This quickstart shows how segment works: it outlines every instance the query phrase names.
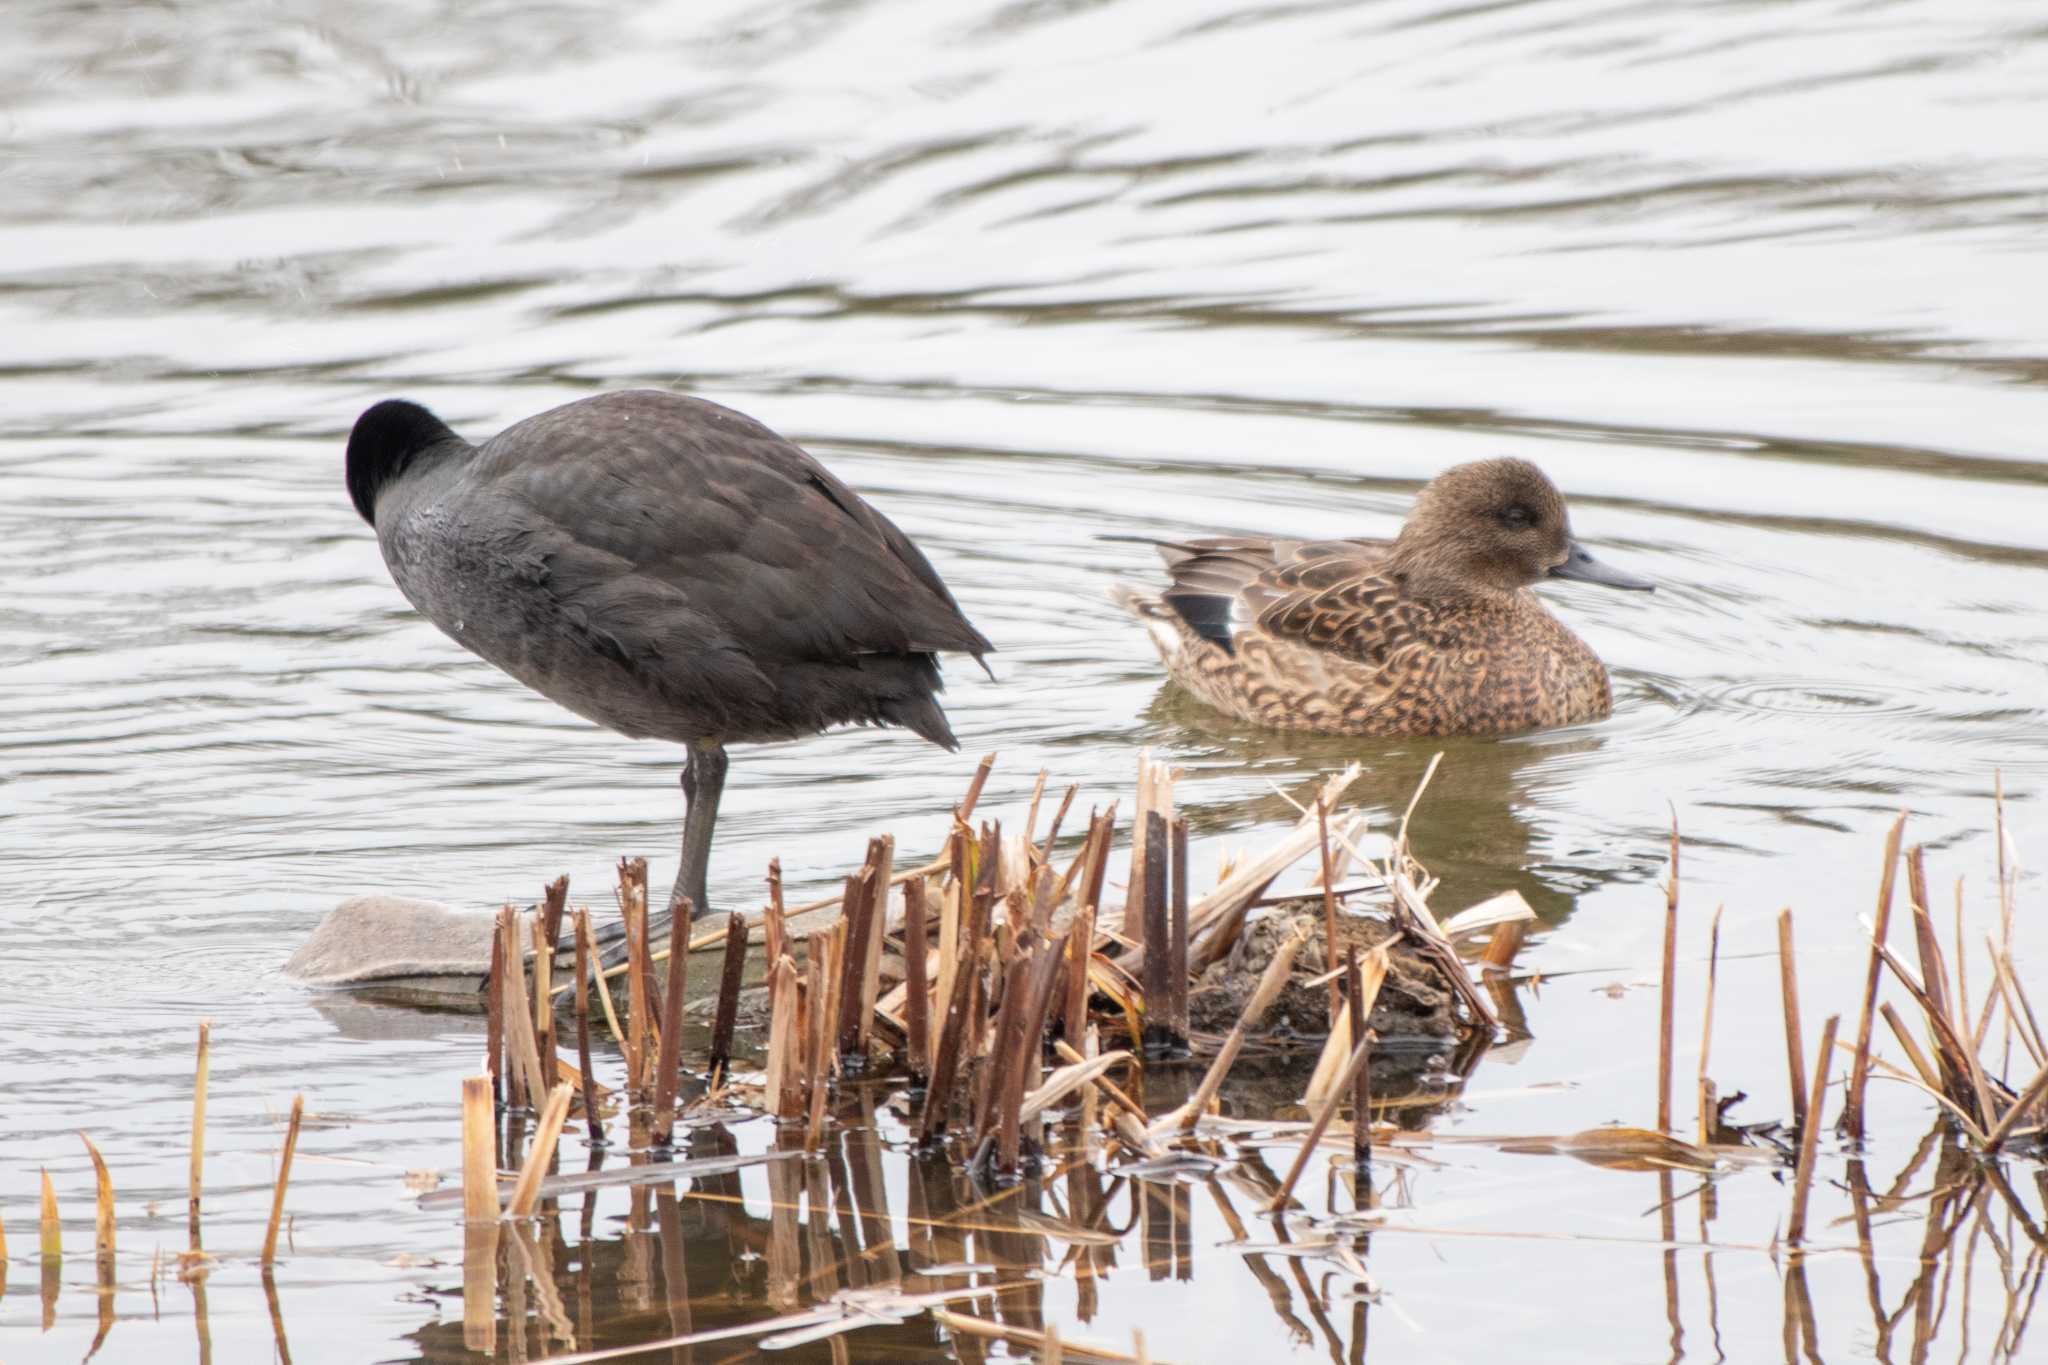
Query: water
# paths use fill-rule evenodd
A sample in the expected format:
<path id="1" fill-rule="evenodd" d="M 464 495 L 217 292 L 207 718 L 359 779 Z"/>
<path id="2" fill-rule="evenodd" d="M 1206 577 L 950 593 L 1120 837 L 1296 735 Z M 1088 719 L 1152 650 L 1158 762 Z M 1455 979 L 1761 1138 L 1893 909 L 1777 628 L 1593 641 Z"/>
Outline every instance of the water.
<path id="1" fill-rule="evenodd" d="M 595 732 L 471 659 L 406 609 L 340 487 L 343 436 L 369 401 L 410 395 L 473 436 L 594 389 L 647 383 L 707 394 L 797 437 L 915 536 L 1000 651 L 993 683 L 956 664 L 946 697 L 965 755 L 865 731 L 737 755 L 712 874 L 727 904 L 751 906 L 771 854 L 802 896 L 844 874 L 874 831 L 929 848 L 976 752 L 1002 751 L 988 802 L 1014 812 L 1041 765 L 1098 800 L 1126 791 L 1140 746 L 1184 765 L 1199 867 L 1271 837 L 1310 773 L 1364 759 L 1370 804 L 1396 815 L 1436 746 L 1449 755 L 1415 830 L 1451 909 L 1513 885 L 1548 922 L 1522 962 L 1551 979 L 1524 999 L 1534 1042 L 1485 1061 L 1443 1131 L 1558 1132 L 1649 1116 L 1655 1007 L 1655 976 L 1664 832 L 1674 807 L 1687 838 L 1685 957 L 1703 957 L 1708 912 L 1725 904 L 1715 1075 L 1780 1114 L 1773 916 L 1797 906 L 1809 1020 L 1854 1007 L 1883 828 L 1899 808 L 1986 924 L 1994 768 L 2022 851 L 2037 848 L 2048 757 L 2048 462 L 2043 461 L 2048 180 L 2033 131 L 2048 111 L 2048 28 L 2022 7 L 1984 3 L 1075 4 L 27 4 L 0 18 L 0 774 L 8 910 L 0 1215 L 24 1251 L 37 1166 L 51 1169 L 74 1250 L 90 1238 L 81 1123 L 105 1150 L 124 1203 L 122 1294 L 102 1359 L 193 1349 L 189 1295 L 149 1309 L 148 1249 L 178 1247 L 192 1028 L 215 1021 L 209 1246 L 252 1248 L 290 1095 L 328 1118 L 304 1139 L 278 1296 L 294 1359 L 408 1358 L 447 1316 L 451 1221 L 411 1207 L 403 1172 L 454 1165 L 456 1088 L 481 1046 L 473 1020 L 306 999 L 277 968 L 336 898 L 375 886 L 486 905 L 564 872 L 596 904 L 622 851 L 674 862 L 677 753 Z M 1106 586 L 1156 574 L 1144 550 L 1103 534 L 1389 534 L 1421 481 L 1452 461 L 1511 451 L 1537 459 L 1571 495 L 1578 533 L 1613 563 L 1661 582 L 1654 597 L 1562 587 L 1551 600 L 1614 668 L 1618 710 L 1606 724 L 1505 741 L 1375 745 L 1250 735 L 1175 697 Z M 1700 1255 L 1668 1311 L 1650 1179 L 1467 1148 L 1413 1183 L 1416 1221 L 1451 1233 L 1376 1238 L 1371 1270 L 1413 1323 L 1373 1332 L 1394 1355 L 1714 1358 Z M 1322 1357 L 1353 1345 L 1344 1304 L 1303 1337 L 1267 1313 L 1268 1288 L 1204 1220 L 1183 1282 L 1120 1272 L 1102 1284 L 1099 1340 L 1143 1322 L 1161 1359 Z M 9 1360 L 82 1357 L 97 1326 L 89 1271 L 77 1257 L 46 1337 L 19 1258 L 0 1315 Z M 1749 1249 L 1717 1257 L 1720 1350 L 1778 1352 L 1773 1263 Z M 1848 1360 L 1874 1349 L 1861 1272 L 1840 1257 L 1815 1263 L 1817 1353 Z M 274 1339 L 245 1257 L 212 1277 L 211 1349 L 259 1359 Z M 1760 1248 L 1783 1213 L 1778 1184 L 1754 1172 L 1721 1182 L 1716 1243 Z M 1896 1087 L 1879 1091 L 1874 1181 L 1905 1165 L 1927 1123 L 1924 1103 Z M 1989 1359 L 2001 1306 L 1986 1281 L 1942 1318 L 1943 1351 Z"/>

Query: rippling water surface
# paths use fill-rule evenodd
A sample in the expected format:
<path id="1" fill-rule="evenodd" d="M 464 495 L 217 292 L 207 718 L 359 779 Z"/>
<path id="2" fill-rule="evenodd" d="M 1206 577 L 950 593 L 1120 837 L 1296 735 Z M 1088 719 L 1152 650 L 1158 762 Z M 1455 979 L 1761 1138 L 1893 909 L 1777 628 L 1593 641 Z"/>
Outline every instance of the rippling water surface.
<path id="1" fill-rule="evenodd" d="M 281 1302 L 298 1360 L 406 1357 L 447 1309 L 449 1222 L 411 1207 L 398 1173 L 453 1164 L 456 1086 L 481 1047 L 472 1021 L 308 1000 L 277 969 L 335 899 L 378 886 L 477 905 L 521 898 L 561 870 L 595 901 L 622 851 L 674 866 L 677 752 L 596 732 L 468 656 L 407 609 L 340 486 L 344 433 L 373 399 L 412 396 L 473 437 L 595 389 L 650 384 L 714 396 L 801 440 L 916 537 L 999 650 L 994 682 L 956 665 L 946 697 L 964 755 L 869 731 L 737 753 L 712 871 L 720 896 L 750 906 L 771 854 L 803 893 L 844 874 L 874 831 L 926 848 L 980 751 L 1002 752 L 988 800 L 1014 810 L 1041 766 L 1099 798 L 1126 790 L 1141 746 L 1183 764 L 1201 863 L 1269 837 L 1309 774 L 1361 758 L 1371 805 L 1397 813 L 1431 753 L 1448 751 L 1415 837 L 1453 906 L 1516 886 L 1548 922 L 1523 963 L 1555 977 L 1527 1003 L 1534 1044 L 1484 1063 L 1446 1129 L 1557 1131 L 1649 1117 L 1655 992 L 1617 989 L 1655 973 L 1664 833 L 1674 807 L 1686 837 L 1687 955 L 1725 903 L 1719 1071 L 1757 1090 L 1778 1074 L 1773 917 L 1797 906 L 1810 1013 L 1851 1008 L 1884 825 L 1902 807 L 1975 914 L 1987 905 L 1994 769 L 2022 851 L 2037 846 L 2048 761 L 2048 23 L 2028 6 L 1958 0 L 1767 3 L 748 3 L 15 3 L 0 18 L 0 817 L 9 946 L 1 1031 L 0 1212 L 23 1250 L 36 1166 L 48 1166 L 74 1216 L 90 1199 L 75 1127 L 92 1126 L 134 1211 L 159 1200 L 166 1248 L 178 1246 L 193 1023 L 215 1020 L 214 1240 L 253 1243 L 290 1094 L 326 1118 L 304 1139 Z M 1156 573 L 1145 549 L 1104 535 L 1391 533 L 1420 483 L 1453 461 L 1511 451 L 1538 460 L 1571 496 L 1579 535 L 1660 592 L 1545 591 L 1615 670 L 1611 722 L 1510 740 L 1381 745 L 1253 735 L 1176 696 L 1105 588 Z M 1698 1286 L 1678 1345 L 1655 1257 L 1522 1240 L 1383 1238 L 1372 1268 L 1407 1316 L 1378 1329 L 1380 1350 L 1448 1358 L 1714 1358 Z M 1283 1331 L 1221 1228 L 1200 1230 L 1191 1286 L 1129 1274 L 1106 1284 L 1106 1340 L 1142 1321 L 1161 1359 L 1324 1358 L 1340 1346 Z M 1474 1155 L 1426 1178 L 1429 1222 L 1647 1235 L 1643 1178 L 1588 1170 L 1532 1189 L 1526 1159 Z M 8 1360 L 81 1357 L 95 1329 L 89 1277 L 38 1338 L 25 1261 L 0 1311 Z M 1768 1322 L 1716 1320 L 1730 1359 L 1778 1353 L 1777 1284 L 1762 1251 L 1722 1259 L 1719 1306 L 1768 1295 Z M 190 1349 L 191 1312 L 151 1316 L 143 1261 L 125 1276 L 110 1358 Z M 1871 1351 L 1861 1273 L 1819 1279 L 1820 1350 L 1845 1360 Z M 219 1359 L 263 1358 L 272 1325 L 239 1306 L 212 1316 Z M 1909 1151 L 1924 1109 L 1887 1092 L 1877 1145 Z M 1776 1192 L 1732 1207 L 1730 1241 L 1769 1242 Z M 1988 1295 L 1957 1321 L 1992 1350 Z"/>

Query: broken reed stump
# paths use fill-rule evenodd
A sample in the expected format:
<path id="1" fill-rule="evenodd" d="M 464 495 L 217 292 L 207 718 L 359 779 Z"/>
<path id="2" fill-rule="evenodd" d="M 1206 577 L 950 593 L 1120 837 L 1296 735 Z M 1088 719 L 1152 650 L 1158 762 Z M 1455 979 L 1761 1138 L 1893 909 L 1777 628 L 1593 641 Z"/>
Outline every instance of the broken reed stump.
<path id="1" fill-rule="evenodd" d="M 575 936 L 575 982 L 574 1005 L 576 1024 L 579 1073 L 589 1146 L 597 1147 L 607 1146 L 597 1098 L 597 1090 L 590 1046 L 589 1011 L 589 990 L 593 959 L 590 950 L 591 937 L 587 909 L 579 908 L 575 913 L 572 931 Z"/>
<path id="2" fill-rule="evenodd" d="M 559 946 L 560 929 L 567 905 L 568 878 L 563 874 L 544 888 L 541 909 L 534 926 L 534 1007 L 535 1029 L 540 1055 L 551 1062 L 558 1052 L 554 1011 L 552 1007 L 552 968 Z M 554 1080 L 550 1067 L 549 1081 Z"/>
<path id="3" fill-rule="evenodd" d="M 504 991 L 503 937 L 501 929 L 493 934 L 491 956 L 486 991 L 487 1031 L 486 1058 L 495 1101 L 498 1105 L 511 1106 L 514 1102 L 507 1088 L 506 1069 L 503 1064 L 503 1025 Z"/>
<path id="4" fill-rule="evenodd" d="M 495 1221 L 500 1214 L 496 1175 L 494 1128 L 489 1076 L 465 1078 L 462 1083 L 463 1189 L 465 1218 L 469 1221 Z"/>
<path id="5" fill-rule="evenodd" d="M 667 984 L 662 993 L 662 1011 L 659 1052 L 656 1077 L 653 1142 L 656 1147 L 666 1149 L 672 1144 L 681 1062 L 682 1010 L 687 987 L 688 942 L 693 904 L 687 896 L 681 896 L 672 905 L 670 949 Z"/>
<path id="6" fill-rule="evenodd" d="M 1777 923 L 1784 1027 L 1794 1131 L 1802 1131 L 1806 1123 L 1808 1097 L 1806 1091 L 1803 1034 L 1800 1017 L 1796 959 L 1794 948 L 1792 912 L 1787 908 L 1780 912 Z"/>
<path id="7" fill-rule="evenodd" d="M 1368 1180 L 1371 1162 L 1370 1110 L 1371 1102 L 1370 1067 L 1369 1063 L 1357 1070 L 1352 1099 L 1354 1165 L 1361 1179 Z M 1369 1025 L 1370 1005 L 1364 998 L 1363 978 L 1356 945 L 1349 950 L 1346 977 L 1346 994 L 1353 1017 L 1367 1042 L 1373 1037 Z"/>
<path id="8" fill-rule="evenodd" d="M 204 1140 L 206 1123 L 207 1094 L 210 1071 L 210 1021 L 199 1022 L 196 1051 L 192 1130 L 188 1177 L 188 1243 L 190 1251 L 198 1251 L 201 1247 L 201 1212 Z"/>
<path id="9" fill-rule="evenodd" d="M 927 881 L 920 876 L 906 884 L 904 928 L 906 1061 L 914 1086 L 922 1085 L 930 1074 L 928 943 L 926 916 Z"/>
<path id="10" fill-rule="evenodd" d="M 739 997 L 745 967 L 748 937 L 747 921 L 742 913 L 735 911 L 729 915 L 727 933 L 707 1067 L 714 1087 L 722 1082 L 730 1068 L 733 1037 L 737 1021 Z"/>
<path id="11" fill-rule="evenodd" d="M 290 1113 L 285 1141 L 282 1151 L 261 1257 L 261 1265 L 267 1270 L 274 1262 L 277 1241 L 291 1169 L 303 1115 L 303 1095 L 295 1095 Z"/>
<path id="12" fill-rule="evenodd" d="M 1852 1069 L 1840 1122 L 1841 1129 L 1852 1142 L 1862 1142 L 1864 1135 L 1864 1096 L 1868 1078 L 1872 1030 L 1883 964 L 1882 954 L 1888 933 L 1895 878 L 1906 815 L 1902 812 L 1894 822 L 1887 836 L 1872 934 L 1873 944 L 1867 967 Z"/>

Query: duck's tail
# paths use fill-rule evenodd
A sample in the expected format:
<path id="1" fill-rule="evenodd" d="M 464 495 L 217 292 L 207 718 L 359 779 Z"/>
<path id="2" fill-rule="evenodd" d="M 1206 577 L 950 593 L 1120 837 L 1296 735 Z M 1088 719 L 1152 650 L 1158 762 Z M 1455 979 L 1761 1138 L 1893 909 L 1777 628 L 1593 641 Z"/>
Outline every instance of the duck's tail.
<path id="1" fill-rule="evenodd" d="M 1163 663 L 1172 671 L 1185 646 L 1185 637 L 1177 615 L 1158 595 L 1126 584 L 1118 583 L 1110 587 L 1110 597 L 1143 624 Z"/>

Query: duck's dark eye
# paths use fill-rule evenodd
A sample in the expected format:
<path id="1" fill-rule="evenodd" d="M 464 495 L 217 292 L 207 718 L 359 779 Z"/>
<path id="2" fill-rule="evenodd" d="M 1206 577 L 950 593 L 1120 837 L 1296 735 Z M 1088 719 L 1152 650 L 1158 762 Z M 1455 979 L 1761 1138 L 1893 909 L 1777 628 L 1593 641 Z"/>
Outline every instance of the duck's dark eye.
<path id="1" fill-rule="evenodd" d="M 1498 518 L 1505 527 L 1516 530 L 1525 529 L 1536 523 L 1536 517 L 1533 511 L 1525 505 L 1517 504 L 1507 507 L 1498 513 Z"/>

